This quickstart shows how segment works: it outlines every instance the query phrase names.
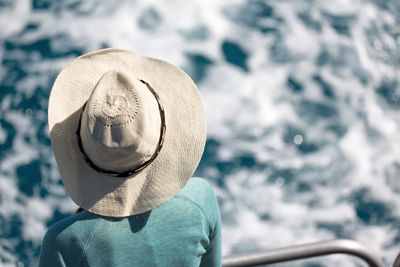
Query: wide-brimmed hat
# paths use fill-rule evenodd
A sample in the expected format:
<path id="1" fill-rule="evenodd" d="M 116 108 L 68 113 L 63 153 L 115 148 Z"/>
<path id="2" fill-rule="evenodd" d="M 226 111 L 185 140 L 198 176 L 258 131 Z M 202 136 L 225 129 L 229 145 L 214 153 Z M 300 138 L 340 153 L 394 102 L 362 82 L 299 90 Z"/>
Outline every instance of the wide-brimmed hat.
<path id="1" fill-rule="evenodd" d="M 82 208 L 101 215 L 115 217 L 123 217 L 141 213 L 157 207 L 172 198 L 182 189 L 197 167 L 203 153 L 206 137 L 206 126 L 205 113 L 197 87 L 188 75 L 177 67 L 163 61 L 142 56 L 126 50 L 116 49 L 105 49 L 83 55 L 77 58 L 61 71 L 53 86 L 49 101 L 48 114 L 51 142 L 63 182 L 73 201 Z"/>

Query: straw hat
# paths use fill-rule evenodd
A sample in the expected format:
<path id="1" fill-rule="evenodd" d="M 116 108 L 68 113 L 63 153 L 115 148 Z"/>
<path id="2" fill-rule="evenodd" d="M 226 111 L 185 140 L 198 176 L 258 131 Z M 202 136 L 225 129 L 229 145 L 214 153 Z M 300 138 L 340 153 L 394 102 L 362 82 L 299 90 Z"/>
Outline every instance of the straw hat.
<path id="1" fill-rule="evenodd" d="M 118 49 L 104 49 L 80 56 L 60 72 L 53 86 L 49 101 L 48 114 L 51 142 L 63 182 L 73 201 L 83 208 L 97 214 L 114 217 L 123 217 L 141 213 L 157 207 L 172 198 L 182 189 L 197 167 L 203 153 L 206 137 L 206 126 L 205 113 L 197 87 L 187 74 L 177 67 L 163 61 L 142 56 L 129 51 Z"/>

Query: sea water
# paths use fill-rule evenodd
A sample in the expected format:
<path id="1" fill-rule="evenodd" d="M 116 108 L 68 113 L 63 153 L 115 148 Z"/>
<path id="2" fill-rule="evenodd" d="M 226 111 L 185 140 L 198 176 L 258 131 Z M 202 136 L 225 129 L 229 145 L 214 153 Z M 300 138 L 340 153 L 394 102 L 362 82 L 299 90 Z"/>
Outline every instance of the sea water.
<path id="1" fill-rule="evenodd" d="M 51 148 L 47 123 L 47 103 L 52 84 L 60 70 L 76 57 L 87 52 L 106 47 L 125 48 L 147 56 L 159 58 L 179 66 L 189 73 L 199 87 L 207 113 L 208 135 L 204 156 L 195 175 L 206 177 L 214 187 L 221 208 L 223 227 L 223 256 L 235 255 L 324 240 L 347 238 L 362 242 L 382 256 L 390 264 L 400 250 L 400 80 L 400 2 L 396 0 L 272 1 L 235 1 L 176 0 L 166 1 L 0 0 L 0 266 L 36 266 L 40 250 L 40 245 L 47 228 L 55 222 L 72 214 L 76 206 L 69 198 L 62 184 Z M 283 266 L 360 266 L 361 262 L 342 256 L 330 256 L 325 258 L 287 264 Z"/>

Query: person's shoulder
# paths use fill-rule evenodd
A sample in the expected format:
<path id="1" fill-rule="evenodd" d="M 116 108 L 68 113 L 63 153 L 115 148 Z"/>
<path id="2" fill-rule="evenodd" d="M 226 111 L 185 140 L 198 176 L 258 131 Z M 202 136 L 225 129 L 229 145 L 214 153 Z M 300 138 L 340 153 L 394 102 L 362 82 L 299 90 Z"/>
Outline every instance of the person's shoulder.
<path id="1" fill-rule="evenodd" d="M 183 189 L 179 192 L 178 196 L 188 198 L 194 201 L 202 199 L 208 196 L 213 196 L 214 194 L 212 187 L 209 182 L 202 178 L 198 177 L 192 177 L 187 183 Z"/>
<path id="2" fill-rule="evenodd" d="M 82 231 L 85 228 L 92 227 L 90 224 L 86 223 L 91 216 L 91 214 L 85 211 L 78 214 L 70 216 L 59 221 L 50 226 L 45 235 L 42 243 L 54 243 L 52 244 L 63 242 L 61 241 L 66 240 L 75 233 Z"/>
<path id="3" fill-rule="evenodd" d="M 176 198 L 182 198 L 193 203 L 200 208 L 207 217 L 212 218 L 214 214 L 218 213 L 218 204 L 212 187 L 209 182 L 202 178 L 198 177 L 192 177 L 185 186 L 179 193 Z"/>
<path id="4" fill-rule="evenodd" d="M 53 224 L 47 231 L 43 239 L 40 254 L 40 262 L 39 266 L 77 266 L 81 265 L 83 252 L 86 245 L 90 239 L 90 235 L 95 230 L 97 220 L 92 220 L 96 218 L 89 212 L 84 211 L 78 214 L 68 217 Z"/>

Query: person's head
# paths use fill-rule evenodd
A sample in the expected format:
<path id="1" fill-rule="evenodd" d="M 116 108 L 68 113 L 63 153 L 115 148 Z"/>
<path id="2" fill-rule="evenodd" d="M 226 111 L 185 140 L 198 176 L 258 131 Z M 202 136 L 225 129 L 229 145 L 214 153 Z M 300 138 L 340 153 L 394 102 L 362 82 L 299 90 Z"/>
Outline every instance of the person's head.
<path id="1" fill-rule="evenodd" d="M 144 212 L 162 204 L 176 195 L 192 175 L 200 160 L 204 147 L 206 136 L 206 128 L 205 113 L 197 88 L 191 79 L 180 69 L 163 61 L 141 56 L 129 51 L 117 49 L 105 49 L 86 54 L 74 60 L 59 75 L 53 86 L 49 102 L 49 125 L 52 144 L 63 182 L 72 199 L 82 208 L 97 214 L 114 217 L 122 217 Z"/>

